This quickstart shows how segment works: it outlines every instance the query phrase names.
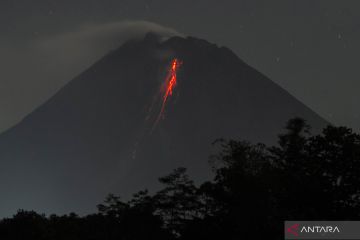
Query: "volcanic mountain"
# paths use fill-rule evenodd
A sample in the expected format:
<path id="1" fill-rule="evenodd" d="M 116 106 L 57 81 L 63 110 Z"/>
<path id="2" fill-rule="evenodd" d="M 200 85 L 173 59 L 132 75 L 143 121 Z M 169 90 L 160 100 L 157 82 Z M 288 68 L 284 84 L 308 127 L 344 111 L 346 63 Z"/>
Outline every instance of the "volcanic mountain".
<path id="1" fill-rule="evenodd" d="M 130 41 L 108 54 L 83 73 L 71 81 L 45 103 L 30 114 L 17 125 L 0 135 L 0 213 L 4 216 L 12 214 L 20 208 L 49 213 L 66 213 L 73 211 L 80 213 L 94 212 L 96 204 L 100 203 L 108 193 L 120 194 L 126 198 L 132 193 L 145 188 L 157 189 L 157 178 L 167 174 L 173 169 L 180 166 L 188 167 L 190 176 L 197 180 L 207 179 L 211 172 L 208 166 L 208 158 L 213 150 L 212 142 L 218 138 L 231 138 L 275 143 L 276 137 L 288 119 L 298 116 L 304 118 L 317 130 L 327 124 L 323 119 L 266 77 L 242 61 L 230 50 L 202 40 L 190 37 L 174 37 L 161 41 L 151 33 L 142 40 Z M 167 100 L 163 114 L 156 125 L 153 121 L 159 113 L 163 87 L 173 60 L 178 58 L 181 64 L 177 72 L 177 81 L 172 93 Z"/>

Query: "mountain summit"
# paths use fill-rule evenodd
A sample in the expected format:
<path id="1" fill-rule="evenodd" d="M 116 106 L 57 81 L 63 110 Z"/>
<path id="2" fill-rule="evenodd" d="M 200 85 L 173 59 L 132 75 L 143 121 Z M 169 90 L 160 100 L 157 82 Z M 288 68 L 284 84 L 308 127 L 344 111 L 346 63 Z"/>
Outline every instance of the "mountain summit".
<path id="1" fill-rule="evenodd" d="M 180 166 L 187 167 L 191 176 L 199 181 L 209 177 L 208 158 L 212 151 L 212 142 L 218 138 L 232 138 L 273 143 L 288 119 L 295 117 L 303 117 L 316 130 L 322 128 L 327 122 L 266 77 L 242 61 L 229 49 L 195 38 L 173 37 L 162 41 L 150 33 L 144 40 L 127 42 L 118 49 L 111 52 L 69 83 L 44 104 L 26 117 L 23 121 L 0 136 L 0 190 L 2 194 L 0 201 L 0 212 L 5 216 L 15 213 L 18 208 L 29 209 L 49 213 L 67 213 L 72 210 L 82 214 L 94 211 L 96 204 L 100 203 L 108 193 L 112 192 L 126 197 L 135 192 L 145 188 L 156 189 L 157 178 Z M 172 59 L 179 59 L 181 65 L 177 71 L 176 86 L 173 88 L 158 122 L 154 125 L 154 118 L 159 113 L 164 83 L 169 75 Z"/>

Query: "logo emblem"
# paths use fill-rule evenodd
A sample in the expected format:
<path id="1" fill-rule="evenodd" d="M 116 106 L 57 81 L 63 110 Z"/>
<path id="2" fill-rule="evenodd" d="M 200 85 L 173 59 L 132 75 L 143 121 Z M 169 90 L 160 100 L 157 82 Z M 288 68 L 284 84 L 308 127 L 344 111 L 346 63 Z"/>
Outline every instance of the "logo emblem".
<path id="1" fill-rule="evenodd" d="M 287 227 L 287 232 L 292 234 L 293 235 L 297 237 L 298 235 L 299 237 L 299 233 L 298 232 L 300 224 L 295 224 L 293 225 L 288 228 Z"/>

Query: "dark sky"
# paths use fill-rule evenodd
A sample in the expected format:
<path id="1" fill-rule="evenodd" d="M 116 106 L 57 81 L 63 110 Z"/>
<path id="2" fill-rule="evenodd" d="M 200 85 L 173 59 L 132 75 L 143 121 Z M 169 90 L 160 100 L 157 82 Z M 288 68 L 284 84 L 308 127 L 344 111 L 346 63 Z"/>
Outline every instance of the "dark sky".
<path id="1" fill-rule="evenodd" d="M 51 0 L 0 0 L 0 115 L 0 131 L 12 125 L 49 97 L 60 87 L 108 51 L 118 46 L 125 40 L 152 29 L 172 33 L 176 31 L 182 34 L 196 36 L 230 48 L 243 60 L 263 73 L 332 123 L 350 126 L 360 131 L 360 109 L 357 105 L 360 101 L 360 81 L 358 71 L 358 58 L 360 51 L 360 1 L 325 1 L 303 0 L 299 1 L 219 0 Z M 167 27 L 166 29 L 152 23 Z"/>

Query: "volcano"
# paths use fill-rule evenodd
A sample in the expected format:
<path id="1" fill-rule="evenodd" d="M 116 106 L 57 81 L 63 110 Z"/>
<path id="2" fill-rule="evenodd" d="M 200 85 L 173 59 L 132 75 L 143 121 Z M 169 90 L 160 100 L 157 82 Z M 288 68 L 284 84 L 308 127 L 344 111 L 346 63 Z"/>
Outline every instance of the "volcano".
<path id="1" fill-rule="evenodd" d="M 243 139 L 255 142 L 275 143 L 277 135 L 283 128 L 287 120 L 294 117 L 303 117 L 317 131 L 328 123 L 276 84 L 241 60 L 230 49 L 191 37 L 173 37 L 166 40 L 160 40 L 152 34 L 148 34 L 143 40 L 131 40 L 105 56 L 58 91 L 55 95 L 12 128 L 0 135 L 0 192 L 0 212 L 4 217 L 13 214 L 20 208 L 41 212 L 62 214 L 72 211 L 82 214 L 94 212 L 96 204 L 101 203 L 108 193 L 119 194 L 125 198 L 129 197 L 131 193 L 147 188 L 154 191 L 158 187 L 157 178 L 167 174 L 173 169 L 181 166 L 188 168 L 190 176 L 197 181 L 208 179 L 212 175 L 208 162 L 209 156 L 215 151 L 212 142 L 219 138 Z M 179 59 L 181 66 L 176 73 L 176 86 L 171 89 L 171 96 L 167 98 L 162 114 L 154 128 L 154 123 L 161 108 L 162 96 L 161 87 L 169 74 L 169 68 L 173 59 Z"/>

